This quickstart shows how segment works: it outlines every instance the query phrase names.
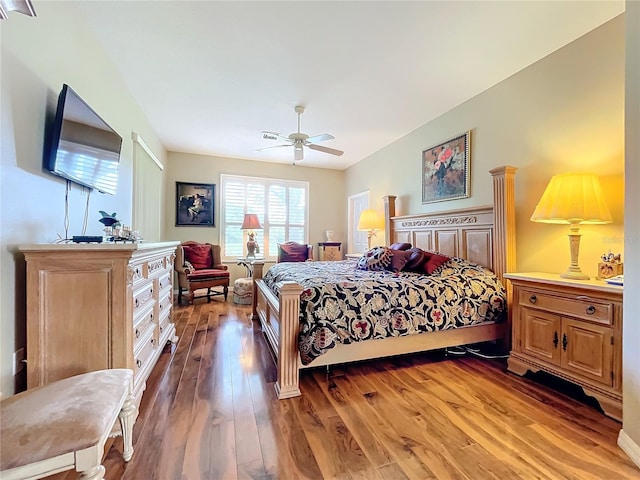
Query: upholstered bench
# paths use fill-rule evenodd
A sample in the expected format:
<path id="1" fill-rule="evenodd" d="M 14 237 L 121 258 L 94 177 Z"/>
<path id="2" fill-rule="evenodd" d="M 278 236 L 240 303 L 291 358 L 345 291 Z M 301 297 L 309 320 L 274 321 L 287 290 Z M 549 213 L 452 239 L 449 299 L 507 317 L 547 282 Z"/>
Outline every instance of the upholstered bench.
<path id="1" fill-rule="evenodd" d="M 253 298 L 253 282 L 252 278 L 239 278 L 234 281 L 233 292 L 233 302 L 236 304 L 248 305 L 252 304 Z"/>
<path id="2" fill-rule="evenodd" d="M 2 447 L 0 451 L 0 476 L 3 480 L 36 479 L 74 468 L 81 473 L 80 479 L 102 480 L 106 471 L 102 464 L 105 443 L 119 418 L 124 441 L 123 459 L 128 462 L 133 455 L 132 432 L 137 412 L 131 393 L 132 389 L 133 372 L 128 369 L 111 369 L 86 373 L 61 380 L 17 394 L 2 401 L 0 405 L 0 437 Z"/>

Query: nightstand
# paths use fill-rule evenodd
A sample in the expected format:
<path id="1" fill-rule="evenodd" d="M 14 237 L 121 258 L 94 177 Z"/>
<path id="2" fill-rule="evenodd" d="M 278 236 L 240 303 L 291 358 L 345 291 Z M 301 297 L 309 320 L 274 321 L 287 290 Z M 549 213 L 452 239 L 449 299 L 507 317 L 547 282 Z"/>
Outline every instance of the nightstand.
<path id="1" fill-rule="evenodd" d="M 341 242 L 318 242 L 318 261 L 333 261 L 342 260 L 341 246 Z"/>
<path id="2" fill-rule="evenodd" d="M 512 347 L 507 370 L 522 376 L 528 371 L 545 371 L 581 386 L 586 394 L 596 398 L 607 415 L 621 422 L 622 416 L 622 313 L 623 287 L 610 285 L 601 280 L 584 280 L 580 281 L 564 279 L 558 275 L 541 273 L 504 274 L 513 284 Z"/>

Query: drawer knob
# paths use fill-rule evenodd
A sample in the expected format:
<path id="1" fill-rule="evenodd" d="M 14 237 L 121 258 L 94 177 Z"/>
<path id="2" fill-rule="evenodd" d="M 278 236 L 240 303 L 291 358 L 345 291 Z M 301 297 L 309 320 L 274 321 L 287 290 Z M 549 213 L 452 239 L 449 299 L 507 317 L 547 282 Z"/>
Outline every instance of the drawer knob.
<path id="1" fill-rule="evenodd" d="M 137 367 L 140 368 L 142 364 L 141 360 L 139 359 L 137 359 L 136 362 Z"/>
<path id="2" fill-rule="evenodd" d="M 588 315 L 592 315 L 596 312 L 596 308 L 592 305 L 591 305 L 586 308 L 586 312 Z"/>
<path id="3" fill-rule="evenodd" d="M 535 304 L 537 302 L 537 298 L 536 295 L 531 295 L 529 299 L 530 303 Z"/>
<path id="4" fill-rule="evenodd" d="M 155 339 L 151 339 L 151 343 L 153 347 L 154 346 L 155 348 L 156 344 L 156 340 Z"/>
<path id="5" fill-rule="evenodd" d="M 136 308 L 139 307 L 140 301 L 139 303 L 139 299 L 136 298 L 135 301 L 135 306 Z"/>
<path id="6" fill-rule="evenodd" d="M 566 333 L 563 335 L 562 341 L 563 351 L 566 351 L 567 349 L 568 341 Z"/>
<path id="7" fill-rule="evenodd" d="M 557 331 L 554 331 L 553 340 L 554 348 L 556 348 L 557 350 L 559 340 L 558 333 Z"/>
<path id="8" fill-rule="evenodd" d="M 140 332 L 139 329 L 136 329 L 135 332 L 135 336 L 137 340 L 140 336 Z"/>

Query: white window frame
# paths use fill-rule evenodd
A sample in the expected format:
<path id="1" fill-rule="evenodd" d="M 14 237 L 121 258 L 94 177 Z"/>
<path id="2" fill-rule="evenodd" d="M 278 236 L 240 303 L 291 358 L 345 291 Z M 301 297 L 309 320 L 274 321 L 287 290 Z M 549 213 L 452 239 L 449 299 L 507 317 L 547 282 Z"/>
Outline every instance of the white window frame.
<path id="1" fill-rule="evenodd" d="M 304 242 L 308 244 L 309 232 L 309 182 L 292 180 L 262 177 L 255 177 L 243 175 L 220 174 L 220 183 L 221 187 L 220 192 L 220 242 L 223 262 L 233 262 L 237 261 L 238 256 L 227 255 L 225 246 L 226 232 L 228 226 L 225 209 L 226 189 L 227 182 L 240 182 L 256 184 L 263 184 L 266 192 L 272 186 L 303 188 L 305 193 L 304 228 Z M 260 247 L 265 250 L 258 253 L 258 257 L 264 255 L 265 261 L 275 261 L 277 257 L 274 255 L 268 255 L 270 245 L 268 236 L 269 228 L 269 214 L 268 195 L 265 195 L 264 204 L 264 218 L 260 218 L 262 223 L 264 244 Z M 285 241 L 289 241 L 288 234 L 289 228 L 288 215 L 285 224 L 285 230 L 286 234 Z M 247 253 L 244 244 L 247 240 L 246 232 L 243 236 L 243 248 L 241 257 Z M 245 199 L 244 209 L 244 213 L 255 213 L 253 212 L 248 212 L 247 204 Z M 233 222 L 233 228 L 237 228 L 237 222 Z M 282 224 L 278 221 L 278 225 Z"/>

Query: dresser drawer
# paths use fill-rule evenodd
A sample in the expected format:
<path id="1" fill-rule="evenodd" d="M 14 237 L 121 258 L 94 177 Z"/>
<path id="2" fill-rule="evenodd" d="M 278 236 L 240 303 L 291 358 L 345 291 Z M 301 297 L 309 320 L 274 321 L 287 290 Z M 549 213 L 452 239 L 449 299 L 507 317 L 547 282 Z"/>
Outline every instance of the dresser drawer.
<path id="1" fill-rule="evenodd" d="M 134 319 L 133 330 L 134 337 L 134 341 L 138 341 L 138 339 L 142 337 L 142 332 L 146 331 L 149 325 L 153 326 L 155 324 L 154 320 L 155 318 L 154 313 L 154 309 L 150 308 L 145 312 Z"/>
<path id="2" fill-rule="evenodd" d="M 137 313 L 146 309 L 147 305 L 152 305 L 155 300 L 155 290 L 153 282 L 149 282 L 141 286 L 142 287 L 134 291 L 133 298 L 133 313 L 135 318 Z"/>
<path id="3" fill-rule="evenodd" d="M 166 271 L 162 274 L 161 274 L 158 280 L 158 289 L 160 293 L 161 296 L 164 291 L 164 290 L 169 289 L 172 287 L 172 279 L 173 271 Z"/>
<path id="4" fill-rule="evenodd" d="M 167 292 L 167 295 L 160 299 L 158 306 L 159 310 L 159 316 L 161 322 L 171 310 L 172 304 L 172 296 L 171 292 Z"/>
<path id="5" fill-rule="evenodd" d="M 153 335 L 153 330 L 151 330 L 151 335 L 143 337 L 142 342 L 138 351 L 134 353 L 134 378 L 138 377 L 141 371 L 144 371 L 146 366 L 153 360 L 153 355 L 154 351 L 157 347 L 157 341 Z"/>
<path id="6" fill-rule="evenodd" d="M 144 346 L 154 334 L 155 328 L 154 324 L 145 322 L 135 329 L 134 334 L 134 345 L 133 349 L 134 353 L 134 357 L 137 356 Z"/>
<path id="7" fill-rule="evenodd" d="M 533 290 L 521 290 L 518 299 L 519 305 L 548 311 L 560 315 L 566 315 L 583 319 L 596 323 L 609 325 L 613 325 L 613 304 L 599 299 L 594 299 L 587 296 L 562 297 Z"/>

